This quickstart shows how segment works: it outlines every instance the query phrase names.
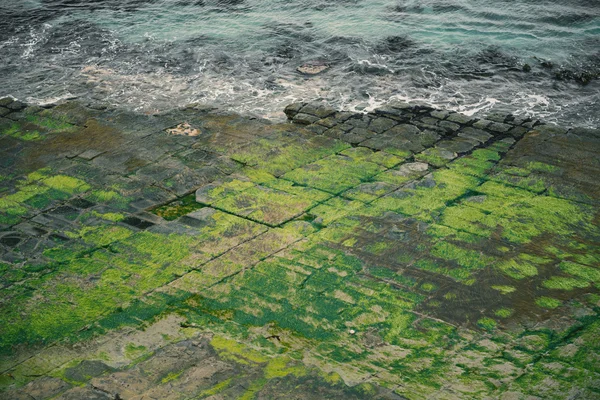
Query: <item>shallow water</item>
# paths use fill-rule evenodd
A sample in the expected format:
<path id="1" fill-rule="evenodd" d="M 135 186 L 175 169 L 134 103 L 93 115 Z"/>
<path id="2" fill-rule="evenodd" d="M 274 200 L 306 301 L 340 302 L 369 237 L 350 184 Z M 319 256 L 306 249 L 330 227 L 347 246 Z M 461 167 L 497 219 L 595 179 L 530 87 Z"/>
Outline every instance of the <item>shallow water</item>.
<path id="1" fill-rule="evenodd" d="M 284 105 L 292 101 L 323 99 L 343 109 L 369 109 L 393 99 L 417 100 L 475 115 L 497 110 L 529 115 L 549 121 L 574 126 L 599 126 L 600 116 L 600 5 L 597 0 L 519 0 L 488 1 L 480 0 L 365 1 L 361 0 L 291 2 L 279 0 L 27 0 L 16 2 L 0 0 L 0 95 L 10 95 L 33 102 L 45 103 L 75 96 L 149 112 L 163 110 L 193 102 L 212 103 L 227 109 L 280 119 Z M 329 69 L 316 76 L 305 76 L 296 71 L 297 66 L 314 62 L 329 65 Z M 532 68 L 530 72 L 523 71 L 526 64 Z"/>

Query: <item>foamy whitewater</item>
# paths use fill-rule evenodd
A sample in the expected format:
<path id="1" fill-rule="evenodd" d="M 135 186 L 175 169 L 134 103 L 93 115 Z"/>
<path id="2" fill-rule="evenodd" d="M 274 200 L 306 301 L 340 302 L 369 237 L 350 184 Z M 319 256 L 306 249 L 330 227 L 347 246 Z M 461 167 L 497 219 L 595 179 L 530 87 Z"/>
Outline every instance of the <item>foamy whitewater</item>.
<path id="1" fill-rule="evenodd" d="M 224 109 L 276 119 L 283 118 L 282 109 L 288 103 L 299 100 L 324 100 L 336 107 L 353 110 L 370 110 L 393 99 L 419 101 L 475 116 L 497 111 L 528 115 L 565 125 L 595 127 L 600 125 L 600 2 L 596 0 L 453 0 L 355 1 L 308 0 L 293 2 L 285 0 L 35 0 L 0 0 L 0 96 L 9 95 L 34 103 L 44 104 L 75 97 L 94 103 L 125 107 L 150 113 L 196 102 L 213 104 Z M 303 64 L 327 66 L 326 70 L 315 76 L 302 74 L 296 69 Z"/>

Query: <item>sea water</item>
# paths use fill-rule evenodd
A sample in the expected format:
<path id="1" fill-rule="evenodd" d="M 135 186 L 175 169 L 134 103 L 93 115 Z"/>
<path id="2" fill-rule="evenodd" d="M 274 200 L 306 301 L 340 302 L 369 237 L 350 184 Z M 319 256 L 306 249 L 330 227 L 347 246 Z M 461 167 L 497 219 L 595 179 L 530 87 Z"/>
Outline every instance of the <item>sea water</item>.
<path id="1" fill-rule="evenodd" d="M 0 0 L 0 96 L 9 95 L 40 105 L 75 96 L 91 103 L 106 104 L 152 113 L 195 102 L 211 104 L 227 110 L 274 119 L 283 118 L 282 107 L 293 101 L 322 100 L 342 109 L 367 111 L 392 100 L 418 101 L 472 115 L 484 115 L 491 112 L 510 112 L 570 126 L 598 127 L 600 119 L 600 0 L 334 0 L 21 0 Z M 304 75 L 296 69 L 304 64 L 328 67 L 317 75 Z"/>

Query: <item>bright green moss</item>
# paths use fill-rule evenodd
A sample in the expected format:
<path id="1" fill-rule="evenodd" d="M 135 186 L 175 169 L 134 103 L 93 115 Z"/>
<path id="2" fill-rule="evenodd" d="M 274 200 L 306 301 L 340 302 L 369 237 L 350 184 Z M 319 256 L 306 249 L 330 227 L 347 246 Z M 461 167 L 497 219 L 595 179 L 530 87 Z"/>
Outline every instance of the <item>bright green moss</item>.
<path id="1" fill-rule="evenodd" d="M 561 305 L 561 301 L 557 299 L 549 297 L 543 296 L 541 297 L 536 298 L 535 303 L 539 306 L 545 308 L 554 309 L 560 306 Z"/>
<path id="2" fill-rule="evenodd" d="M 430 180 L 426 177 L 428 184 L 423 185 L 419 185 L 414 189 L 402 189 L 389 195 L 383 197 L 373 202 L 373 206 L 383 211 L 390 210 L 413 216 L 424 221 L 431 221 L 433 215 L 445 208 L 448 203 L 463 195 L 470 189 L 476 187 L 479 181 L 475 177 L 459 174 L 454 171 L 448 170 L 438 170 L 433 173 Z"/>
<path id="3" fill-rule="evenodd" d="M 503 172 L 511 175 L 525 177 L 530 175 L 531 171 L 527 169 L 522 168 L 513 166 L 509 167 L 506 167 L 502 169 Z"/>
<path id="4" fill-rule="evenodd" d="M 16 123 L 10 127 L 1 132 L 0 135 L 4 135 L 8 136 L 25 141 L 37 141 L 42 139 L 43 137 L 41 133 L 35 130 L 27 130 L 18 124 Z"/>
<path id="5" fill-rule="evenodd" d="M 280 176 L 287 172 L 325 157 L 329 155 L 334 154 L 350 147 L 348 144 L 322 137 L 312 137 L 308 141 L 304 141 L 291 137 L 282 137 L 277 140 L 273 138 L 255 140 L 250 144 L 235 151 L 230 157 L 235 160 L 250 166 L 257 166 L 269 173 L 276 176 Z"/>
<path id="6" fill-rule="evenodd" d="M 357 162 L 347 157 L 337 156 L 331 156 L 326 158 L 305 166 L 286 173 L 283 178 L 294 182 L 334 194 L 340 193 L 359 184 L 368 180 L 373 176 L 382 171 L 384 168 L 376 164 L 368 162 Z"/>
<path id="7" fill-rule="evenodd" d="M 566 290 L 571 290 L 577 288 L 585 288 L 590 286 L 589 282 L 580 279 L 565 277 L 554 276 L 549 279 L 543 282 L 543 286 L 549 289 Z"/>
<path id="8" fill-rule="evenodd" d="M 437 286 L 435 284 L 431 283 L 423 283 L 420 287 L 423 291 L 430 292 L 436 291 L 437 290 Z"/>
<path id="9" fill-rule="evenodd" d="M 277 357 L 270 360 L 267 364 L 265 368 L 264 374 L 266 379 L 281 378 L 289 375 L 293 375 L 298 377 L 306 375 L 307 371 L 305 367 L 301 365 L 290 365 L 290 359 L 286 357 Z"/>
<path id="10" fill-rule="evenodd" d="M 265 386 L 268 381 L 264 378 L 260 378 L 262 379 L 255 380 L 252 382 L 246 390 L 246 392 L 242 394 L 243 395 L 238 398 L 238 400 L 250 400 L 254 399 L 260 390 Z"/>
<path id="11" fill-rule="evenodd" d="M 476 159 L 488 161 L 499 161 L 501 157 L 499 153 L 502 149 L 498 149 L 498 151 L 494 150 L 494 146 L 490 146 L 490 148 L 482 149 L 477 149 L 472 152 L 471 157 Z"/>
<path id="12" fill-rule="evenodd" d="M 416 155 L 415 156 L 415 160 L 427 163 L 436 167 L 442 167 L 449 163 L 451 159 L 457 156 L 451 154 L 447 155 L 441 150 L 434 148 L 430 148 Z"/>
<path id="13" fill-rule="evenodd" d="M 567 261 L 564 261 L 559 264 L 560 269 L 565 272 L 576 277 L 589 282 L 594 283 L 600 283 L 600 270 L 598 269 Z"/>
<path id="14" fill-rule="evenodd" d="M 577 232 L 593 229 L 590 224 L 590 210 L 584 206 L 567 200 L 544 196 L 532 196 L 529 192 L 488 181 L 475 190 L 489 195 L 482 204 L 472 203 L 471 206 L 492 212 L 493 222 L 502 228 L 501 234 L 503 238 L 515 243 L 529 243 L 536 237 L 544 233 L 550 233 L 567 237 Z"/>
<path id="15" fill-rule="evenodd" d="M 30 114 L 25 117 L 28 122 L 38 126 L 52 132 L 71 132 L 76 131 L 77 127 L 67 122 L 66 118 L 46 115 L 40 115 Z"/>
<path id="16" fill-rule="evenodd" d="M 163 218 L 168 221 L 174 220 L 182 216 L 191 213 L 205 206 L 196 201 L 195 194 L 190 194 L 192 195 L 185 196 L 175 201 L 159 207 L 149 210 L 153 213 Z"/>
<path id="17" fill-rule="evenodd" d="M 178 371 L 180 372 L 169 372 L 166 376 L 161 379 L 161 383 L 164 384 L 178 379 L 183 373 L 183 371 Z"/>
<path id="18" fill-rule="evenodd" d="M 469 270 L 480 269 L 487 267 L 494 263 L 494 258 L 484 255 L 477 251 L 466 249 L 445 241 L 443 242 L 438 242 L 432 247 L 431 254 L 439 258 L 450 261 L 455 261 L 459 266 Z"/>
<path id="19" fill-rule="evenodd" d="M 72 195 L 84 192 L 90 189 L 90 186 L 82 180 L 68 176 L 62 175 L 57 175 L 45 179 L 41 182 L 45 185 L 53 189 L 61 191 Z"/>
<path id="20" fill-rule="evenodd" d="M 215 208 L 225 210 L 234 214 L 273 226 L 279 225 L 300 215 L 311 207 L 317 203 L 308 196 L 302 196 L 290 194 L 289 193 L 260 186 L 256 186 L 247 189 L 239 193 L 224 197 L 212 204 Z"/>
<path id="21" fill-rule="evenodd" d="M 357 200 L 366 203 L 372 202 L 374 200 L 386 194 L 391 192 L 398 187 L 384 182 L 370 182 L 362 184 L 343 193 L 342 196 L 353 200 Z"/>
<path id="22" fill-rule="evenodd" d="M 545 163 L 539 162 L 529 162 L 527 168 L 532 171 L 546 172 L 550 172 L 550 173 L 558 171 L 560 168 L 556 167 L 556 166 Z"/>
<path id="23" fill-rule="evenodd" d="M 404 337 L 406 332 L 411 326 L 413 322 L 416 318 L 413 314 L 400 310 L 398 310 L 395 312 L 386 319 L 386 325 L 389 327 L 385 333 L 385 340 L 390 343 L 397 344 Z"/>
<path id="24" fill-rule="evenodd" d="M 477 323 L 478 326 L 486 330 L 492 330 L 496 328 L 497 327 L 497 323 L 494 319 L 486 317 L 485 317 L 478 320 Z"/>
<path id="25" fill-rule="evenodd" d="M 495 165 L 494 162 L 485 160 L 479 158 L 468 156 L 470 157 L 463 157 L 455 161 L 448 165 L 449 168 L 462 174 L 471 175 L 477 177 L 482 177 L 486 176 L 487 172 Z"/>
<path id="26" fill-rule="evenodd" d="M 222 358 L 232 360 L 243 364 L 248 362 L 248 361 L 256 363 L 266 363 L 271 359 L 263 355 L 258 351 L 250 348 L 243 344 L 236 341 L 219 336 L 214 336 L 209 344 L 217 351 Z"/>
<path id="27" fill-rule="evenodd" d="M 230 387 L 233 381 L 233 378 L 229 378 L 218 383 L 212 387 L 201 392 L 198 396 L 200 399 L 217 395 L 229 387 Z"/>
<path id="28" fill-rule="evenodd" d="M 339 153 L 345 156 L 349 157 L 355 161 L 364 162 L 374 163 L 382 166 L 386 168 L 391 168 L 397 165 L 404 160 L 403 158 L 387 153 L 384 151 L 378 151 L 376 152 L 364 147 L 356 147 L 347 149 Z"/>
<path id="29" fill-rule="evenodd" d="M 516 288 L 512 286 L 500 285 L 493 285 L 492 288 L 493 289 L 498 291 L 502 293 L 500 294 L 506 295 L 512 293 L 516 291 Z"/>
<path id="30" fill-rule="evenodd" d="M 85 198 L 90 201 L 97 203 L 103 203 L 120 208 L 127 203 L 127 199 L 114 190 L 92 190 Z"/>
<path id="31" fill-rule="evenodd" d="M 523 279 L 529 277 L 536 276 L 538 273 L 536 266 L 530 262 L 511 259 L 512 260 L 505 261 L 498 264 L 498 268 L 504 273 L 509 276 L 516 279 Z"/>
<path id="32" fill-rule="evenodd" d="M 118 222 L 124 219 L 125 215 L 121 213 L 99 213 L 95 210 L 90 213 L 95 217 L 97 217 L 106 220 L 114 222 Z"/>
<path id="33" fill-rule="evenodd" d="M 503 184 L 510 185 L 526 190 L 530 191 L 537 194 L 541 193 L 546 190 L 546 186 L 545 181 L 535 176 L 530 176 L 524 177 L 506 174 L 507 173 L 499 173 L 494 175 L 491 179 L 492 179 Z"/>
<path id="34" fill-rule="evenodd" d="M 134 360 L 142 356 L 147 352 L 147 348 L 143 345 L 136 345 L 133 343 L 129 343 L 125 346 L 124 351 L 124 353 L 126 357 L 132 360 Z"/>
<path id="35" fill-rule="evenodd" d="M 125 239 L 132 235 L 133 231 L 125 227 L 112 225 L 99 225 L 101 226 L 90 227 L 86 227 L 80 230 L 78 234 L 86 243 L 97 247 L 101 247 L 117 241 Z"/>
<path id="36" fill-rule="evenodd" d="M 512 309 L 506 308 L 502 308 L 495 311 L 495 315 L 502 318 L 507 318 L 511 316 L 514 312 L 514 310 Z"/>

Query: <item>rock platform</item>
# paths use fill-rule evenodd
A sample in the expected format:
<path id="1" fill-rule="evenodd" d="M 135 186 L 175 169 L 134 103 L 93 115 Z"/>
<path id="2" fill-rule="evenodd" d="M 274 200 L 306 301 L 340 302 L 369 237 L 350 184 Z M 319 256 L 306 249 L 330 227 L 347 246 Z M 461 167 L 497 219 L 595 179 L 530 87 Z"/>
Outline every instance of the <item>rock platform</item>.
<path id="1" fill-rule="evenodd" d="M 518 116 L 492 115 L 483 120 L 419 105 L 395 103 L 366 114 L 336 111 L 321 104 L 293 104 L 284 109 L 291 123 L 274 123 L 194 105 L 158 115 L 143 115 L 117 109 L 88 107 L 74 101 L 44 109 L 2 98 L 0 108 L 0 399 L 115 399 L 600 399 L 600 130 L 561 128 Z"/>

